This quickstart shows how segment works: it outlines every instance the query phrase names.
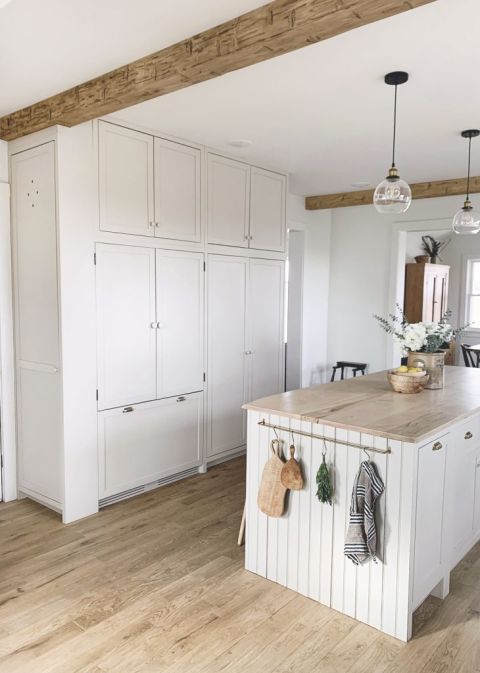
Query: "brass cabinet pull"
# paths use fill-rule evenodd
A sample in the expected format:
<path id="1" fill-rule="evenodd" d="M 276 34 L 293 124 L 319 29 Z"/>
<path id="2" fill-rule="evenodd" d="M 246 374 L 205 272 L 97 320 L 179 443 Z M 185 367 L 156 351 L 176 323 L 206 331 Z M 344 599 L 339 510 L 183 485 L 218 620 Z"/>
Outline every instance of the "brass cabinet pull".
<path id="1" fill-rule="evenodd" d="M 465 439 L 467 440 L 472 438 L 473 436 L 471 432 L 469 431 L 467 431 L 464 436 Z"/>
<path id="2" fill-rule="evenodd" d="M 432 450 L 435 451 L 442 449 L 442 443 L 438 441 L 434 443 L 432 447 Z"/>

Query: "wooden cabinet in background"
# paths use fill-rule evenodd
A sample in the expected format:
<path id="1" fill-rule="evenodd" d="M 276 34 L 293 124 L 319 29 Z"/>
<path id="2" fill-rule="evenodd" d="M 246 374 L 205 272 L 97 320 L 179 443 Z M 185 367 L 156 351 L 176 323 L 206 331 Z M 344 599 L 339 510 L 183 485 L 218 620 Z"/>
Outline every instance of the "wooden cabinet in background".
<path id="1" fill-rule="evenodd" d="M 441 319 L 448 307 L 449 266 L 436 264 L 406 263 L 404 311 L 407 320 L 411 323 L 426 321 L 433 321 L 437 322 Z"/>

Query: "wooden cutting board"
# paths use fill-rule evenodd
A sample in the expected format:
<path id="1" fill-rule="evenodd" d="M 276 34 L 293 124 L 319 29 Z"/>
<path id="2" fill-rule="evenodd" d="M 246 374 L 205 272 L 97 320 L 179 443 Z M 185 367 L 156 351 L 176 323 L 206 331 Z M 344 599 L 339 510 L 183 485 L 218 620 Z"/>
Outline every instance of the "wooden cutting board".
<path id="1" fill-rule="evenodd" d="M 257 499 L 257 503 L 260 510 L 267 515 L 271 517 L 278 517 L 282 516 L 284 509 L 285 494 L 287 490 L 283 485 L 281 479 L 281 473 L 284 466 L 284 462 L 280 456 L 280 445 L 278 440 L 272 440 L 270 445 L 271 451 L 271 455 L 264 467 L 260 486 Z"/>
<path id="2" fill-rule="evenodd" d="M 285 488 L 292 490 L 299 490 L 303 489 L 304 483 L 301 467 L 298 461 L 295 460 L 295 447 L 292 443 L 290 447 L 290 458 L 283 466 L 281 474 L 281 481 Z"/>

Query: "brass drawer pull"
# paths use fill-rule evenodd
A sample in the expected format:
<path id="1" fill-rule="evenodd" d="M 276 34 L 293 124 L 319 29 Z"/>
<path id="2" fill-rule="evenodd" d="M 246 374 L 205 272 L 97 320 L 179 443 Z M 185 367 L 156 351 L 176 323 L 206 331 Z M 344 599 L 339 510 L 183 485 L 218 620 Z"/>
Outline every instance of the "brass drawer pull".
<path id="1" fill-rule="evenodd" d="M 467 431 L 464 436 L 465 439 L 467 440 L 472 438 L 473 436 L 471 432 L 469 431 Z"/>
<path id="2" fill-rule="evenodd" d="M 134 408 L 130 406 L 128 406 L 123 409 L 122 413 L 126 413 L 133 412 L 134 410 Z"/>
<path id="3" fill-rule="evenodd" d="M 434 443 L 432 447 L 432 450 L 435 451 L 442 449 L 442 443 L 437 441 L 437 442 Z"/>

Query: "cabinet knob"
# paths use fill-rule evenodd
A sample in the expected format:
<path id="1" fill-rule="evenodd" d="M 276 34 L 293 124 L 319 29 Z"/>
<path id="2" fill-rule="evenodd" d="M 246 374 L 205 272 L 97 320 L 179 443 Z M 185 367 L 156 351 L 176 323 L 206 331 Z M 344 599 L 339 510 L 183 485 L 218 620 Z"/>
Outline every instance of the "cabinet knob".
<path id="1" fill-rule="evenodd" d="M 185 396 L 181 396 L 176 399 L 177 402 L 182 402 L 186 400 L 186 397 Z"/>
<path id="2" fill-rule="evenodd" d="M 150 323 L 150 327 L 153 329 L 158 329 L 159 325 L 159 323 L 155 321 L 154 321 Z"/>
<path id="3" fill-rule="evenodd" d="M 123 409 L 122 413 L 129 413 L 134 411 L 134 407 L 130 406 L 128 406 Z"/>
<path id="4" fill-rule="evenodd" d="M 250 350 L 248 350 L 243 353 L 246 355 L 251 355 L 252 353 L 252 351 Z"/>
<path id="5" fill-rule="evenodd" d="M 432 447 L 432 450 L 435 451 L 442 449 L 442 443 L 437 441 L 437 442 L 434 443 Z"/>
<path id="6" fill-rule="evenodd" d="M 467 440 L 472 438 L 473 436 L 471 432 L 469 431 L 467 431 L 464 436 L 465 439 Z"/>
<path id="7" fill-rule="evenodd" d="M 152 228 L 155 226 L 155 222 L 151 221 L 149 221 L 149 227 L 153 227 Z"/>

